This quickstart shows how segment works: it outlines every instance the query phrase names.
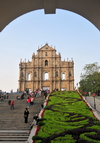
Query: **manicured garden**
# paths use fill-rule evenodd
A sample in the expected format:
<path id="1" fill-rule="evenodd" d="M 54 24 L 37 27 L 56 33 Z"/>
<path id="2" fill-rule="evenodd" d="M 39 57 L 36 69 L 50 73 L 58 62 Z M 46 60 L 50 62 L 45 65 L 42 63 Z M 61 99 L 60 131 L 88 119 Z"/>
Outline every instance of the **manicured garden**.
<path id="1" fill-rule="evenodd" d="M 53 92 L 50 96 L 48 103 L 49 104 L 45 107 L 45 111 L 43 117 L 39 122 L 38 127 L 39 129 L 38 134 L 32 137 L 33 141 L 33 142 L 40 143 L 100 143 L 100 123 L 93 115 L 92 111 L 87 105 L 83 99 L 81 95 L 80 95 L 75 91 L 71 92 L 65 91 L 61 91 L 59 92 Z"/>

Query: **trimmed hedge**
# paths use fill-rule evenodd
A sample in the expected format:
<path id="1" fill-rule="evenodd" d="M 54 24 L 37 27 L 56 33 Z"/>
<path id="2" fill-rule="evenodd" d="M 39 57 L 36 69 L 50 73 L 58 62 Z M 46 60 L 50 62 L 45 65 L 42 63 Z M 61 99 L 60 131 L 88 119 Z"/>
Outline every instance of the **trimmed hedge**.
<path id="1" fill-rule="evenodd" d="M 50 96 L 50 99 L 47 106 L 45 108 L 44 116 L 45 120 L 41 121 L 40 120 L 39 126 L 41 123 L 41 127 L 38 133 L 38 135 L 41 139 L 36 141 L 36 143 L 84 143 L 82 142 L 89 143 L 100 143 L 100 136 L 99 138 L 100 132 L 100 123 L 93 115 L 90 108 L 87 105 L 78 93 L 77 92 L 59 91 L 61 92 L 56 92 L 52 93 L 52 96 Z M 35 140 L 34 137 L 31 139 Z"/>

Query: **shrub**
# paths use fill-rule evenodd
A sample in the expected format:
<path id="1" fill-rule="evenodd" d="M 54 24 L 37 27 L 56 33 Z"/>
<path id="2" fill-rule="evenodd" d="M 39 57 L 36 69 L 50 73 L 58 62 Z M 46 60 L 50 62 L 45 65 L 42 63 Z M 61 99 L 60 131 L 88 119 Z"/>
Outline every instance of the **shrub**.
<path id="1" fill-rule="evenodd" d="M 57 91 L 51 94 L 54 95 L 50 97 L 50 102 L 48 102 L 48 106 L 47 106 L 44 108 L 49 110 L 45 110 L 44 115 L 45 119 L 41 120 L 40 121 L 39 126 L 41 126 L 41 128 L 38 133 L 39 137 L 41 137 L 44 139 L 41 141 L 39 139 L 37 143 L 39 143 L 43 141 L 47 141 L 49 137 L 49 139 L 51 142 L 52 143 L 75 143 L 73 142 L 82 143 L 100 143 L 98 136 L 100 132 L 100 122 L 94 117 L 92 112 L 89 110 L 91 110 L 86 104 L 83 100 L 83 98 L 74 91 L 75 92 L 61 91 Z M 95 138 L 97 138 L 97 142 L 95 140 Z M 96 134 L 97 131 L 97 136 Z M 77 142 L 76 140 L 77 138 Z"/>
<path id="2" fill-rule="evenodd" d="M 38 126 L 42 126 L 45 125 L 43 121 L 39 121 L 38 124 Z"/>
<path id="3" fill-rule="evenodd" d="M 39 121 L 43 121 L 47 119 L 45 118 L 40 118 Z"/>
<path id="4" fill-rule="evenodd" d="M 34 135 L 32 138 L 33 141 L 38 140 L 43 140 L 43 138 L 37 135 Z"/>
<path id="5" fill-rule="evenodd" d="M 51 108 L 48 106 L 46 106 L 43 108 L 49 110 Z"/>
<path id="6" fill-rule="evenodd" d="M 96 133 L 94 132 L 90 132 L 88 133 L 84 133 L 80 135 L 80 139 L 81 138 L 85 140 L 95 143 L 100 143 L 100 141 L 94 140 L 86 136 L 89 135 L 96 135 Z"/>

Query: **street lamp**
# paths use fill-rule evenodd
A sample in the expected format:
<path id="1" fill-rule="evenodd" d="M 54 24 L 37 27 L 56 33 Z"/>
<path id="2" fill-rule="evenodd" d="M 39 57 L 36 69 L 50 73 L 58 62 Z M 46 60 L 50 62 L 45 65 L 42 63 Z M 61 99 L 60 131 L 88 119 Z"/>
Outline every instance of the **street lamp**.
<path id="1" fill-rule="evenodd" d="M 96 105 L 95 100 L 96 93 L 92 93 L 94 94 L 92 95 L 94 98 L 94 109 L 96 109 Z"/>
<path id="2" fill-rule="evenodd" d="M 96 93 L 92 93 L 94 94 L 92 95 L 94 98 L 94 109 L 96 109 L 96 105 L 95 100 Z M 92 81 L 92 86 L 94 86 L 95 82 L 95 78 L 93 82 Z"/>
<path id="3" fill-rule="evenodd" d="M 84 95 L 86 99 L 86 93 L 87 95 L 86 88 L 86 80 L 84 83 Z"/>

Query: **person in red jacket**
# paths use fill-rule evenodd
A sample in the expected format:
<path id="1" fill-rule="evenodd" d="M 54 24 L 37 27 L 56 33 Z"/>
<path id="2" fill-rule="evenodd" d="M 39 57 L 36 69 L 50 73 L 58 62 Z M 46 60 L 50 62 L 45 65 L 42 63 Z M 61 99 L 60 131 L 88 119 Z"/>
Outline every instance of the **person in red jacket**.
<path id="1" fill-rule="evenodd" d="M 13 99 L 10 103 L 11 110 L 14 109 L 14 101 Z"/>
<path id="2" fill-rule="evenodd" d="M 27 105 L 29 109 L 31 101 L 30 97 L 29 96 L 27 99 Z"/>

